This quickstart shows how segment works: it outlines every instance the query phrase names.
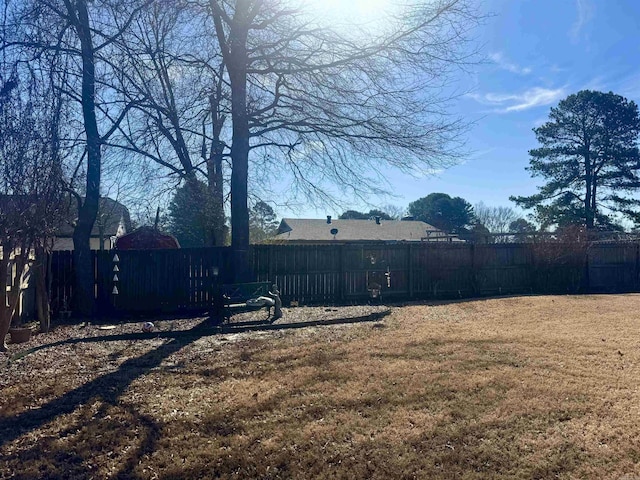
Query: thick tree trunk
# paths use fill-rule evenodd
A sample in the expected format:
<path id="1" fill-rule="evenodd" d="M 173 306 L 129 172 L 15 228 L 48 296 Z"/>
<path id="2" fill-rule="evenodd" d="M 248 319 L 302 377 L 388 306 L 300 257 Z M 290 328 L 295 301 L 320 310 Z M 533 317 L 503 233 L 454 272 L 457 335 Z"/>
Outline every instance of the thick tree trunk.
<path id="1" fill-rule="evenodd" d="M 87 159 L 87 171 L 85 200 L 79 208 L 78 221 L 73 233 L 75 281 L 74 300 L 76 312 L 82 316 L 92 316 L 94 312 L 95 297 L 94 290 L 94 277 L 90 243 L 91 232 L 97 216 L 99 204 L 101 173 L 101 139 L 98 132 L 95 99 L 95 61 L 89 19 L 85 0 L 79 0 L 75 2 L 76 10 L 73 15 L 76 21 L 74 25 L 80 41 L 82 57 L 82 104 L 83 118 L 86 137 Z"/>
<path id="2" fill-rule="evenodd" d="M 235 270 L 234 282 L 245 282 L 250 280 L 251 274 L 249 266 L 248 250 L 249 246 L 249 218 L 247 201 L 248 157 L 248 141 L 246 147 L 241 139 L 238 143 L 234 139 L 232 150 L 233 168 L 232 172 L 231 185 L 232 252 Z"/>
<path id="3" fill-rule="evenodd" d="M 587 229 L 593 229 L 595 223 L 594 218 L 594 214 L 591 202 L 592 200 L 592 191 L 591 186 L 592 185 L 588 184 L 586 193 L 586 197 L 584 202 L 585 216 L 585 224 Z"/>
<path id="4" fill-rule="evenodd" d="M 597 201 L 596 203 L 597 195 L 597 178 L 595 174 L 593 176 L 592 192 L 591 199 L 592 216 L 593 220 L 593 224 L 592 228 L 594 228 L 595 220 L 597 213 Z"/>
<path id="5" fill-rule="evenodd" d="M 247 107 L 247 71 L 248 57 L 246 44 L 249 26 L 248 15 L 249 2 L 245 0 L 239 0 L 236 5 L 236 9 L 229 36 L 229 57 L 226 63 L 230 78 L 232 99 L 232 118 L 233 128 L 231 154 L 232 159 L 231 196 L 232 251 L 234 268 L 234 282 L 245 282 L 250 280 L 252 276 L 249 266 L 248 250 L 249 246 L 249 216 L 247 199 L 248 195 L 248 161 L 250 146 L 250 136 Z"/>

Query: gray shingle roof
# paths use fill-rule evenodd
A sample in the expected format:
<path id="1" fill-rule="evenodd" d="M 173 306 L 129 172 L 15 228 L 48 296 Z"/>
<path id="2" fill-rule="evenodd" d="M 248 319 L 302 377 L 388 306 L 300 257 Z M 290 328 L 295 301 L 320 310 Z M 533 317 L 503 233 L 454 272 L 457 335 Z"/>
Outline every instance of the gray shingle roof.
<path id="1" fill-rule="evenodd" d="M 104 229 L 103 234 L 107 237 L 116 235 L 121 219 L 129 232 L 130 228 L 130 218 L 128 210 L 124 205 L 119 202 L 107 197 L 100 197 L 99 204 L 98 216 L 91 232 L 91 237 L 96 237 L 100 236 L 100 228 Z M 57 231 L 58 237 L 72 237 L 75 223 L 76 223 L 78 214 L 77 203 L 73 197 L 67 197 L 63 206 L 67 211 L 66 220 L 64 220 Z"/>
<path id="2" fill-rule="evenodd" d="M 446 237 L 445 233 L 424 222 L 418 221 L 411 221 L 381 220 L 379 225 L 375 220 L 350 220 L 332 219 L 330 224 L 324 219 L 303 219 L 283 218 L 274 240 L 287 241 L 371 241 L 420 241 L 424 239 L 442 236 Z M 332 229 L 338 229 L 335 235 L 331 233 Z"/>

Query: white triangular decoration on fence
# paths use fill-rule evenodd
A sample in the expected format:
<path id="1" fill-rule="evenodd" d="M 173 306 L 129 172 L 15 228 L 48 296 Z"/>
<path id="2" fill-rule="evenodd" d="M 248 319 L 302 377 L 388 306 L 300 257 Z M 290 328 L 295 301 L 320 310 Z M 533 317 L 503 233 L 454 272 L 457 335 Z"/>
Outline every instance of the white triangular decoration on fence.
<path id="1" fill-rule="evenodd" d="M 117 254 L 115 254 L 113 258 L 113 262 L 115 263 L 120 261 L 120 260 Z"/>
<path id="2" fill-rule="evenodd" d="M 113 272 L 118 272 L 120 271 L 118 265 L 114 265 L 113 270 Z"/>
<path id="3" fill-rule="evenodd" d="M 113 282 L 118 282 L 119 280 L 118 276 L 119 275 L 115 274 L 114 273 Z"/>
<path id="4" fill-rule="evenodd" d="M 114 285 L 112 292 L 112 294 L 117 295 L 119 294 L 117 286 Z"/>

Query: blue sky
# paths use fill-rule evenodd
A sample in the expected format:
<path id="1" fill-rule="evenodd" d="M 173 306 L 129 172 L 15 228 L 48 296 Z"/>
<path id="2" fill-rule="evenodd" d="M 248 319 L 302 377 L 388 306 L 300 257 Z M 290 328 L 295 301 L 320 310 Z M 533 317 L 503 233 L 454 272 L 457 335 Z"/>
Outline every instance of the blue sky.
<path id="1" fill-rule="evenodd" d="M 492 14 L 476 32 L 485 62 L 475 68 L 472 74 L 461 74 L 459 86 L 468 93 L 454 103 L 453 111 L 476 123 L 467 134 L 467 149 L 469 153 L 462 163 L 432 177 L 415 178 L 390 171 L 389 180 L 397 198 L 369 199 L 374 206 L 391 203 L 405 208 L 409 202 L 433 192 L 441 192 L 463 197 L 472 204 L 482 202 L 490 206 L 514 206 L 508 196 L 534 193 L 540 180 L 531 178 L 525 168 L 528 164 L 528 150 L 537 146 L 532 129 L 545 121 L 551 107 L 570 94 L 585 89 L 612 91 L 638 103 L 640 95 L 640 0 L 487 0 L 481 9 Z M 283 216 L 316 217 L 342 213 L 319 211 L 310 208 L 291 212 L 277 210 Z M 352 208 L 368 210 L 368 205 L 353 203 Z"/>

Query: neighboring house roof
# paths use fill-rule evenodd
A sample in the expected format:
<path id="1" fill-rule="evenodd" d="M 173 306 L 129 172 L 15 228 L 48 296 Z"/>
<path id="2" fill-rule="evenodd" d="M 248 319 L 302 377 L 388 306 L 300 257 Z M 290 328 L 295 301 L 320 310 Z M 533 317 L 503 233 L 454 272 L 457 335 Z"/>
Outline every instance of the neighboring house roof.
<path id="1" fill-rule="evenodd" d="M 101 197 L 99 201 L 99 207 L 98 214 L 91 233 L 91 237 L 104 237 L 119 236 L 125 233 L 131 229 L 129 210 L 124 205 L 119 202 L 107 197 Z M 68 212 L 65 218 L 57 232 L 57 236 L 62 237 L 72 237 L 74 228 L 77 221 L 78 213 L 76 200 L 69 196 L 65 201 Z"/>
<path id="2" fill-rule="evenodd" d="M 126 235 L 120 237 L 116 240 L 115 249 L 120 250 L 156 249 L 174 249 L 181 248 L 176 238 L 171 235 L 163 233 L 153 227 L 147 226 L 143 226 Z"/>
<path id="3" fill-rule="evenodd" d="M 329 224 L 328 219 L 301 219 L 283 218 L 274 239 L 278 241 L 299 242 L 333 242 L 356 241 L 422 241 L 438 239 L 447 240 L 453 238 L 444 232 L 424 222 L 416 221 L 381 220 L 378 224 L 375 220 L 352 220 L 332 219 Z M 455 237 L 453 241 L 459 241 Z"/>

